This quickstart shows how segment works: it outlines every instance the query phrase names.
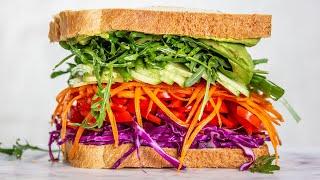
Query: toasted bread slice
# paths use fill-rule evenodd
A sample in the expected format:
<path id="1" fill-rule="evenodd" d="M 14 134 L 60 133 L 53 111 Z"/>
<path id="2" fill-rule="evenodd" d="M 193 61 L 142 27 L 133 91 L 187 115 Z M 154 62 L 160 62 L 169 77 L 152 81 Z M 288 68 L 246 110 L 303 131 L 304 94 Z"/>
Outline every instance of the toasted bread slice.
<path id="1" fill-rule="evenodd" d="M 97 10 L 63 11 L 56 15 L 50 24 L 49 37 L 50 41 L 55 42 L 65 40 L 80 35 L 92 35 L 117 30 L 122 30 L 142 32 L 150 34 L 169 34 L 187 36 L 199 38 L 222 38 L 243 39 L 269 37 L 271 33 L 271 15 L 245 14 L 229 14 L 208 12 L 190 11 L 184 11 L 157 9 L 159 10 L 149 9 L 101 9 Z"/>
<path id="2" fill-rule="evenodd" d="M 65 160 L 69 162 L 72 166 L 82 168 L 111 168 L 118 159 L 134 145 L 130 144 L 123 144 L 116 148 L 114 145 L 100 145 L 102 146 L 80 144 L 78 149 L 74 158 L 70 159 L 67 155 L 73 145 L 69 142 L 66 144 L 64 154 Z M 185 165 L 189 168 L 239 168 L 244 163 L 248 161 L 249 159 L 243 155 L 243 151 L 241 149 L 221 148 L 212 148 L 208 149 L 190 149 L 187 154 L 185 161 Z M 139 148 L 140 160 L 138 159 L 136 151 L 134 152 L 126 158 L 118 168 L 132 167 L 135 168 L 141 167 L 152 168 L 160 168 L 173 167 L 150 147 L 143 146 Z M 255 155 L 258 157 L 269 154 L 268 147 L 266 144 L 258 148 L 253 149 Z M 162 148 L 170 155 L 177 158 L 177 150 L 173 148 Z"/>

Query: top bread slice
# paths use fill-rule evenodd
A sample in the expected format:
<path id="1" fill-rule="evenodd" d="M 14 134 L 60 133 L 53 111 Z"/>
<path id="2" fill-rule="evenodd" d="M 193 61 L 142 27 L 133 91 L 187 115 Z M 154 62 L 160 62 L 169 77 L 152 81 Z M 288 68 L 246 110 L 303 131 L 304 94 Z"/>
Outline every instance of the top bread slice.
<path id="1" fill-rule="evenodd" d="M 270 37 L 271 31 L 271 15 L 245 14 L 230 14 L 207 12 L 184 11 L 140 9 L 101 9 L 97 10 L 63 11 L 56 15 L 50 25 L 49 36 L 50 42 L 56 42 L 65 40 L 80 35 L 92 35 L 117 30 L 135 31 L 150 34 L 167 34 L 187 36 L 198 38 L 219 38 L 242 39 Z"/>

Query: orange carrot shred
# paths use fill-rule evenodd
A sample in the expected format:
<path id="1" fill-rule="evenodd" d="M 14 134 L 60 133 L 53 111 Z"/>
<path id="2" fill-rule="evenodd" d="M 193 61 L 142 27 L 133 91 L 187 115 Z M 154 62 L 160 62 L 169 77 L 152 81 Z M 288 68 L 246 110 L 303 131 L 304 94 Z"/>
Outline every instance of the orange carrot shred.
<path id="1" fill-rule="evenodd" d="M 71 150 L 69 151 L 68 158 L 73 159 L 74 159 L 76 153 L 78 149 L 80 139 L 84 131 L 84 128 L 80 126 L 79 127 L 76 134 Z"/>
<path id="2" fill-rule="evenodd" d="M 189 100 L 186 106 L 190 105 L 197 97 L 199 93 L 203 87 L 199 85 L 200 86 L 197 86 L 193 93 L 189 99 Z"/>
<path id="3" fill-rule="evenodd" d="M 220 112 L 217 113 L 219 127 L 221 128 L 222 126 L 222 122 L 220 114 Z M 213 99 L 211 98 L 210 97 L 209 101 L 212 107 L 216 107 L 216 105 Z"/>
<path id="4" fill-rule="evenodd" d="M 169 90 L 170 91 L 168 91 L 170 95 L 171 95 L 175 98 L 182 101 L 189 101 L 189 98 L 184 98 L 180 97 L 174 93 Z"/>
<path id="5" fill-rule="evenodd" d="M 118 130 L 115 118 L 113 113 L 111 109 L 112 108 L 107 108 L 107 112 L 108 116 L 111 126 L 114 139 L 115 148 L 116 147 L 118 147 L 119 143 L 119 137 Z"/>
<path id="6" fill-rule="evenodd" d="M 151 111 L 152 110 L 153 102 L 154 101 L 150 100 L 147 111 L 147 117 L 148 115 Z M 154 92 L 155 96 L 157 96 L 158 91 L 159 93 L 159 88 L 155 89 Z"/>
<path id="7" fill-rule="evenodd" d="M 254 109 L 255 108 L 259 107 L 258 106 L 252 103 L 250 102 L 252 101 L 248 101 L 249 103 L 250 104 L 244 103 L 238 103 L 241 105 L 251 112 L 252 113 L 256 115 L 261 121 L 266 129 L 268 133 L 272 144 L 275 151 L 276 157 L 278 156 L 277 149 L 278 144 L 279 146 L 279 138 L 277 133 L 274 127 L 269 120 L 265 116 Z M 254 107 L 251 107 L 252 106 Z"/>
<path id="8" fill-rule="evenodd" d="M 166 115 L 174 121 L 181 126 L 186 127 L 188 127 L 188 124 L 176 117 L 174 113 L 173 113 L 158 99 L 156 95 L 154 95 L 150 89 L 146 87 L 142 87 L 143 89 L 150 98 Z"/>
<path id="9" fill-rule="evenodd" d="M 142 118 L 140 107 L 140 101 L 141 91 L 141 87 L 136 87 L 134 95 L 134 104 L 135 110 L 137 121 L 139 125 L 139 126 L 143 127 Z"/>
<path id="10" fill-rule="evenodd" d="M 67 105 L 65 109 L 63 110 L 62 115 L 62 123 L 61 134 L 60 132 L 61 136 L 61 139 L 64 139 L 66 134 L 67 120 L 68 122 L 67 115 L 71 107 L 75 101 L 81 98 L 81 96 L 79 95 L 77 96 L 67 103 Z M 65 146 L 65 145 L 64 143 L 62 146 L 63 150 Z"/>
<path id="11" fill-rule="evenodd" d="M 186 123 L 189 123 L 194 114 L 199 106 L 199 105 L 205 94 L 205 92 L 203 89 L 199 94 L 198 92 L 198 96 L 196 100 L 196 101 L 192 107 L 190 112 L 189 113 L 187 118 Z"/>
<path id="12" fill-rule="evenodd" d="M 218 113 L 221 106 L 222 102 L 221 98 L 218 98 L 218 101 L 216 106 L 215 107 L 213 112 L 207 117 L 199 123 L 199 124 L 193 131 L 189 138 L 187 140 L 187 135 L 185 138 L 184 142 L 185 142 L 182 148 L 181 154 L 179 168 L 177 169 L 181 169 L 182 166 L 187 152 L 191 145 L 198 133 L 202 130 L 204 126 L 208 124 L 216 115 Z M 194 122 L 197 122 L 197 120 L 194 120 Z M 195 117 L 194 119 L 196 119 Z"/>

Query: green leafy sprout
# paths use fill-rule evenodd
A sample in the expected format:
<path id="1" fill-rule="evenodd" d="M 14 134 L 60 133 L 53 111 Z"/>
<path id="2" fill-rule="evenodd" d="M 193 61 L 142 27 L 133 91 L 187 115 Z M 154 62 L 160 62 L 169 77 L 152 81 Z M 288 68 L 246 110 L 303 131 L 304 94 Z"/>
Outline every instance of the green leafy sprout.
<path id="1" fill-rule="evenodd" d="M 274 155 L 264 155 L 266 156 L 262 156 L 258 158 L 257 158 L 255 162 L 249 170 L 254 173 L 256 172 L 260 173 L 271 174 L 275 173 L 273 172 L 281 169 L 280 168 L 278 165 L 273 164 L 273 162 L 276 158 L 276 156 Z"/>
<path id="2" fill-rule="evenodd" d="M 30 142 L 26 141 L 25 140 L 25 144 L 21 144 L 20 141 L 20 139 L 17 139 L 15 144 L 10 148 L 4 148 L 0 147 L 0 153 L 7 154 L 7 155 L 15 157 L 17 159 L 21 159 L 21 158 L 23 154 L 26 150 L 41 151 L 47 152 L 48 150 L 40 148 L 41 147 L 34 146 L 28 143 Z"/>

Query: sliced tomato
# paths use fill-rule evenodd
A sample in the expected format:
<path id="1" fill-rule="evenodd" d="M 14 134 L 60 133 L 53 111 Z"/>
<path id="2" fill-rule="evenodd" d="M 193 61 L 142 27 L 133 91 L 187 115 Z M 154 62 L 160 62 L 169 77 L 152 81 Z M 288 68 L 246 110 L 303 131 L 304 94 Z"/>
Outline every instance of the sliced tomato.
<path id="1" fill-rule="evenodd" d="M 206 118 L 206 116 L 207 118 L 209 114 L 205 112 L 203 112 L 201 119 L 202 120 Z"/>
<path id="2" fill-rule="evenodd" d="M 220 111 L 218 112 L 223 113 L 228 113 L 228 108 L 225 102 L 223 100 L 220 108 Z"/>
<path id="3" fill-rule="evenodd" d="M 192 105 L 187 105 L 189 106 L 184 106 L 175 108 L 176 111 L 183 113 L 187 113 L 191 111 L 192 107 Z"/>
<path id="4" fill-rule="evenodd" d="M 212 112 L 214 109 L 209 101 L 208 101 L 204 109 L 205 112 Z"/>
<path id="5" fill-rule="evenodd" d="M 127 111 L 133 114 L 135 114 L 134 100 L 133 99 L 129 99 L 127 105 Z"/>
<path id="6" fill-rule="evenodd" d="M 76 106 L 72 106 L 70 109 L 68 116 L 68 118 L 69 118 L 71 122 L 76 123 L 81 123 L 83 121 L 84 117 L 84 116 L 81 115 L 79 110 Z"/>
<path id="7" fill-rule="evenodd" d="M 226 104 L 223 100 L 219 111 L 221 113 L 228 113 L 228 109 Z M 210 102 L 208 102 L 205 107 L 204 111 L 208 112 L 212 112 L 214 109 Z M 217 100 L 214 100 L 215 103 L 217 103 Z"/>
<path id="8" fill-rule="evenodd" d="M 86 98 L 77 100 L 77 108 L 80 114 L 84 117 L 90 112 L 91 108 L 91 100 L 90 98 L 84 99 Z"/>
<path id="9" fill-rule="evenodd" d="M 111 109 L 115 111 L 127 111 L 127 107 L 124 105 L 112 103 L 111 105 Z"/>
<path id="10" fill-rule="evenodd" d="M 160 124 L 161 123 L 161 119 L 156 116 L 150 113 L 148 115 L 145 110 L 141 112 L 142 117 L 148 120 L 157 124 Z"/>
<path id="11" fill-rule="evenodd" d="M 113 97 L 111 99 L 113 103 L 117 104 L 124 105 L 128 102 L 128 99 L 127 98 L 123 98 Z"/>
<path id="12" fill-rule="evenodd" d="M 177 99 L 173 99 L 169 105 L 167 106 L 170 108 L 176 108 L 183 107 L 183 102 L 182 101 Z"/>
<path id="13" fill-rule="evenodd" d="M 259 129 L 261 126 L 261 122 L 259 118 L 255 115 L 246 109 L 240 106 L 237 106 L 236 113 L 238 114 L 236 115 L 243 119 L 248 121 L 250 124 Z"/>
<path id="14" fill-rule="evenodd" d="M 140 106 L 141 112 L 143 110 L 147 110 L 147 109 L 149 105 L 149 101 L 151 100 L 147 99 L 140 99 L 139 103 L 140 101 Z"/>
<path id="15" fill-rule="evenodd" d="M 237 121 L 241 124 L 248 134 L 250 135 L 254 132 L 257 132 L 258 130 L 258 129 L 246 120 L 240 117 L 237 117 Z"/>
<path id="16" fill-rule="evenodd" d="M 172 111 L 173 115 L 174 113 L 176 117 L 183 121 L 187 120 L 186 119 L 186 113 L 181 112 L 177 111 Z"/>
<path id="17" fill-rule="evenodd" d="M 218 120 L 218 118 L 216 117 L 208 123 L 211 125 L 218 126 L 219 125 Z"/>
<path id="18" fill-rule="evenodd" d="M 164 99 L 168 100 L 172 99 L 172 97 L 168 92 L 164 91 L 160 92 L 159 93 L 158 91 L 157 96 L 159 99 Z"/>
<path id="19" fill-rule="evenodd" d="M 116 122 L 129 122 L 133 121 L 133 118 L 131 114 L 127 111 L 114 111 L 114 115 L 115 115 Z"/>
<path id="20" fill-rule="evenodd" d="M 226 118 L 224 115 L 220 114 L 220 119 L 221 117 L 222 124 L 228 128 L 232 129 L 238 127 L 239 123 L 236 123 L 238 122 L 234 119 L 230 118 Z"/>

